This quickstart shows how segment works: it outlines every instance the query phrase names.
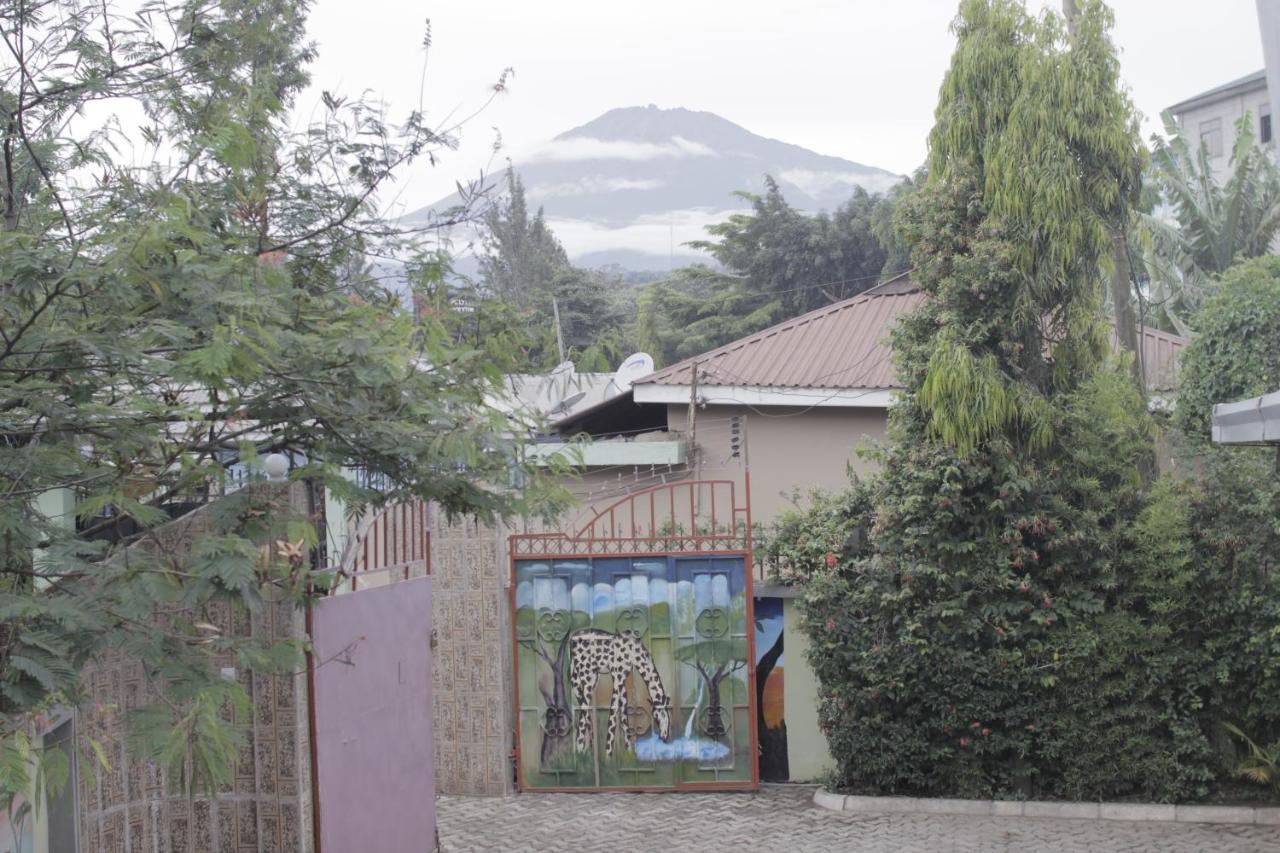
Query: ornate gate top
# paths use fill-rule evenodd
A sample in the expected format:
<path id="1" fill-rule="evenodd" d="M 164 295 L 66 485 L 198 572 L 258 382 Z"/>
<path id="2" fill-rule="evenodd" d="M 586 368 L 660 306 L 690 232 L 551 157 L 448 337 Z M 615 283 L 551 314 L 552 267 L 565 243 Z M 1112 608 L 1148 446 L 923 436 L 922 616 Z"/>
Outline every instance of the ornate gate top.
<path id="1" fill-rule="evenodd" d="M 563 532 L 520 534 L 511 537 L 512 556 L 517 558 L 598 555 L 645 554 L 679 552 L 709 553 L 750 551 L 751 525 L 749 497 L 742 499 L 738 484 L 730 480 L 691 480 L 656 486 L 634 492 L 600 509 L 589 522 L 574 533 Z"/>

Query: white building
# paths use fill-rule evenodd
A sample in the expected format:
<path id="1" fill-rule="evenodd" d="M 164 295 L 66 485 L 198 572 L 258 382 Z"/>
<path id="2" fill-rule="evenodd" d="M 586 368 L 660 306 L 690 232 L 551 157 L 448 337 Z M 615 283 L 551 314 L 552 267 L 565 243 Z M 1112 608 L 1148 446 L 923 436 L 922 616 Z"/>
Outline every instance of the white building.
<path id="1" fill-rule="evenodd" d="M 1214 88 L 1178 103 L 1168 108 L 1192 145 L 1196 145 L 1198 140 L 1208 146 L 1214 178 L 1220 183 L 1226 182 L 1231 154 L 1236 140 L 1236 124 L 1247 112 L 1251 117 L 1255 139 L 1262 144 L 1275 146 L 1271 107 L 1265 70 L 1259 71 Z"/>

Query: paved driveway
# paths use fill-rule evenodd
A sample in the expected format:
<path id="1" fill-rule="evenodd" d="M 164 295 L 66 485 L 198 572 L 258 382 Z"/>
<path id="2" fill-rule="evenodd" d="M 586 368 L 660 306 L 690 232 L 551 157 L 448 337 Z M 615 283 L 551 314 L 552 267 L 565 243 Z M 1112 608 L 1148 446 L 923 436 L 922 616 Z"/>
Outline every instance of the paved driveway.
<path id="1" fill-rule="evenodd" d="M 690 851 L 777 851 L 781 853 L 815 853 L 822 851 L 1061 851 L 1202 851 L 1220 853 L 1243 851 L 1280 851 L 1280 827 L 953 816 L 859 815 L 826 811 L 812 806 L 812 786 L 766 786 L 758 793 L 712 794 L 525 794 L 510 798 L 440 797 L 438 804 L 438 821 L 443 853 L 466 851 L 529 851 L 627 853 Z"/>

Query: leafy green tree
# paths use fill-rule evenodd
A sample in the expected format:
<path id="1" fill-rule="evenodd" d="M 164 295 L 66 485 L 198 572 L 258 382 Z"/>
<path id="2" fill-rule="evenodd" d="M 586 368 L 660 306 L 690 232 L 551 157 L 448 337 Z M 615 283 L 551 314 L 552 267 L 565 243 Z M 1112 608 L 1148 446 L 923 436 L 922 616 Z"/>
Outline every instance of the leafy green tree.
<path id="1" fill-rule="evenodd" d="M 484 251 L 480 258 L 480 275 L 487 289 L 493 296 L 525 310 L 541 301 L 541 297 L 550 292 L 555 279 L 570 266 L 568 256 L 547 225 L 541 209 L 530 215 L 522 182 L 514 169 L 509 168 L 506 173 L 507 191 L 485 211 L 482 243 Z"/>
<path id="2" fill-rule="evenodd" d="M 883 253 L 869 224 L 877 199 L 861 188 L 833 214 L 807 215 L 789 206 L 773 178 L 765 176 L 765 194 L 738 193 L 753 206 L 750 213 L 731 215 L 727 221 L 706 228 L 714 239 L 691 242 L 690 246 L 707 252 L 740 282 L 742 289 L 779 316 L 791 316 L 855 294 L 873 285 L 883 264 Z"/>
<path id="3" fill-rule="evenodd" d="M 674 271 L 669 277 L 644 289 L 638 301 L 635 337 L 639 348 L 652 354 L 659 366 L 673 363 L 681 359 L 703 352 L 770 325 L 777 316 L 778 306 L 773 300 L 760 304 L 758 298 L 744 291 L 723 273 L 702 264 Z"/>
<path id="4" fill-rule="evenodd" d="M 1224 185 L 1215 180 L 1206 145 L 1195 146 L 1167 113 L 1163 116 L 1167 138 L 1153 137 L 1152 174 L 1173 214 L 1173 224 L 1156 214 L 1144 215 L 1140 225 L 1141 269 L 1150 286 L 1156 313 L 1164 315 L 1180 332 L 1191 333 L 1187 318 L 1213 289 L 1213 281 L 1238 261 L 1269 254 L 1280 230 L 1280 171 L 1266 147 L 1257 146 L 1249 113 L 1236 122 L 1236 143 L 1231 153 L 1230 172 Z"/>
<path id="5" fill-rule="evenodd" d="M 453 142 L 414 111 L 395 126 L 376 108 L 325 93 L 323 116 L 302 133 L 291 133 L 289 118 L 314 52 L 303 35 L 307 2 L 243 0 L 123 9 L 112 2 L 57 1 L 4 6 L 0 20 L 12 61 L 0 75 L 0 436 L 0 784 L 9 793 L 27 788 L 32 770 L 27 727 L 50 704 L 79 702 L 81 667 L 110 648 L 141 660 L 155 701 L 130 713 L 138 744 L 198 785 L 227 783 L 244 739 L 223 711 L 249 701 L 241 684 L 221 679 L 213 661 L 228 653 L 251 673 L 291 672 L 301 665 L 302 642 L 209 632 L 211 607 L 259 609 L 268 598 L 302 606 L 310 594 L 308 547 L 318 543 L 313 518 L 294 509 L 275 488 L 242 488 L 209 506 L 206 529 L 180 552 L 167 547 L 162 527 L 175 513 L 224 490 L 234 469 L 272 451 L 294 459 L 293 477 L 322 484 L 354 507 L 414 497 L 438 502 L 446 511 L 494 516 L 526 509 L 522 496 L 492 487 L 520 465 L 515 425 L 485 405 L 509 365 L 495 350 L 459 344 L 460 321 L 441 282 L 442 263 L 378 213 L 377 192 L 407 164 Z M 416 259 L 411 284 L 416 312 L 360 269 L 363 255 Z M 146 118 L 136 138 L 92 117 L 130 107 Z M 390 483 L 383 493 L 360 488 L 341 473 L 358 465 Z M 76 496 L 69 514 L 49 507 L 57 495 Z M 145 147 L 138 165 L 119 158 L 132 144 Z"/>
<path id="6" fill-rule="evenodd" d="M 1136 192 L 1136 130 L 1119 92 L 1109 10 L 1100 2 L 1081 2 L 1071 33 L 1056 15 L 1034 18 L 1015 0 L 964 0 L 955 24 L 957 47 L 940 93 L 925 185 L 905 202 L 899 221 L 913 250 L 914 276 L 930 299 L 899 323 L 892 342 L 905 390 L 891 413 L 891 446 L 879 454 L 880 473 L 843 502 L 866 536 L 835 553 L 835 567 L 806 566 L 806 625 L 822 694 L 820 716 L 844 785 L 875 791 L 1094 798 L 1135 792 L 1162 797 L 1202 793 L 1208 749 L 1194 712 L 1194 700 L 1124 667 L 1127 641 L 1140 635 L 1145 613 L 1125 596 L 1123 563 L 1147 498 L 1139 464 L 1151 451 L 1151 424 L 1122 359 L 1109 360 L 1099 274 Z M 1122 744 L 1126 762 L 1102 761 L 1097 743 L 1113 751 Z M 804 548 L 790 543 L 778 551 L 806 560 Z"/>
<path id="7" fill-rule="evenodd" d="M 899 232 L 896 222 L 897 212 L 905 200 L 924 185 L 928 173 L 923 167 L 890 189 L 871 212 L 871 230 L 886 254 L 881 278 L 890 278 L 911 268 L 911 250 Z"/>
<path id="8" fill-rule="evenodd" d="M 622 286 L 616 279 L 598 271 L 566 266 L 555 274 L 547 290 L 536 295 L 534 303 L 519 316 L 524 335 L 521 345 L 523 370 L 546 371 L 567 358 L 580 371 L 611 372 L 627 352 L 626 318 L 623 311 Z"/>
<path id="9" fill-rule="evenodd" d="M 627 294 L 618 278 L 599 271 L 576 268 L 546 223 L 541 209 L 529 216 L 523 184 L 513 169 L 507 171 L 507 193 L 484 213 L 484 253 L 480 260 L 482 292 L 488 297 L 516 308 L 523 331 L 521 368 L 535 371 L 548 370 L 564 359 L 572 360 L 580 371 L 611 371 L 626 352 Z"/>
<path id="10" fill-rule="evenodd" d="M 1099 146 L 1102 161 L 1081 163 L 1085 169 L 1102 169 L 1114 181 L 1115 197 L 1099 197 L 1097 211 L 1104 221 L 1111 250 L 1105 272 L 1109 281 L 1108 296 L 1118 343 L 1130 357 L 1130 372 L 1138 392 L 1145 395 L 1146 387 L 1138 351 L 1138 331 L 1134 303 L 1134 278 L 1131 259 L 1130 234 L 1135 217 L 1133 209 L 1141 194 L 1141 173 L 1146 161 L 1145 150 L 1137 142 L 1137 116 L 1132 104 L 1118 86 L 1118 61 L 1105 36 L 1092 27 L 1077 27 L 1078 3 L 1074 0 L 1063 0 L 1063 12 L 1072 47 L 1071 61 L 1079 66 L 1075 72 L 1085 78 L 1095 75 L 1100 83 L 1092 97 L 1078 104 L 1072 121 L 1086 125 L 1091 123 L 1114 132 L 1128 133 L 1130 138 L 1126 144 L 1115 138 L 1110 145 Z"/>
<path id="11" fill-rule="evenodd" d="M 713 239 L 691 242 L 690 246 L 707 252 L 723 267 L 720 271 L 702 264 L 684 268 L 650 288 L 640 305 L 641 345 L 666 363 L 712 348 L 782 320 L 862 292 L 875 284 L 885 266 L 886 256 L 873 224 L 880 199 L 858 188 L 848 202 L 831 214 L 808 215 L 789 206 L 773 178 L 766 177 L 765 194 L 738 193 L 752 205 L 751 213 L 735 214 L 707 229 Z"/>
<path id="12" fill-rule="evenodd" d="M 1192 318 L 1197 334 L 1183 355 L 1175 422 L 1185 435 L 1197 443 L 1207 442 L 1210 437 L 1211 410 L 1215 403 L 1233 402 L 1280 389 L 1280 257 L 1268 256 L 1243 262 L 1227 270 L 1215 291 Z"/>

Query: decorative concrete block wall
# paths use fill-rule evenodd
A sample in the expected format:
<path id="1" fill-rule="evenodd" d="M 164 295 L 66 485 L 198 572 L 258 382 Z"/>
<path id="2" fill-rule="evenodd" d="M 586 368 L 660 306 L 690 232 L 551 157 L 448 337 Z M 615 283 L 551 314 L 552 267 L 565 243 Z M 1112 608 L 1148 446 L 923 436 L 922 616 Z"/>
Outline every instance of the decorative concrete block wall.
<path id="1" fill-rule="evenodd" d="M 277 853 L 307 853 L 312 850 L 308 735 L 304 676 L 260 677 L 237 674 L 253 698 L 254 716 L 249 726 L 249 738 L 236 768 L 234 782 L 212 797 L 187 798 L 176 778 L 158 764 L 139 758 L 126 749 L 124 719 L 129 709 L 148 703 L 152 694 L 138 661 L 119 655 L 109 655 L 85 672 L 90 701 L 77 717 L 80 755 L 94 755 L 86 739 L 93 736 L 107 752 L 110 768 L 97 762 L 78 780 L 81 848 L 86 853 Z M 276 607 L 255 618 L 251 629 L 283 635 L 299 627 L 290 608 Z M 229 613 L 215 615 L 214 623 L 231 627 Z M 239 629 L 247 628 L 247 617 L 239 613 Z"/>
<path id="2" fill-rule="evenodd" d="M 507 583 L 509 575 L 506 528 L 483 525 L 469 518 L 449 522 L 438 512 L 431 537 L 435 636 L 433 699 L 436 790 L 440 794 L 501 795 L 514 791 L 512 760 L 513 734 L 511 637 Z"/>
<path id="3" fill-rule="evenodd" d="M 112 652 L 87 668 L 83 676 L 88 698 L 75 719 L 80 756 L 94 756 L 87 738 L 94 738 L 108 755 L 109 768 L 94 759 L 87 773 L 77 774 L 80 845 L 84 853 L 309 853 L 313 850 L 306 674 L 255 677 L 241 670 L 236 674 L 253 700 L 252 720 L 235 720 L 246 725 L 248 739 L 236 768 L 234 781 L 211 797 L 187 798 L 179 780 L 159 764 L 137 757 L 126 748 L 125 719 L 129 710 L 150 703 L 156 695 L 138 660 Z M 246 610 L 220 605 L 210 608 L 207 620 L 224 631 L 282 638 L 304 635 L 304 615 L 286 604 L 275 604 L 250 617 Z M 180 554 L 207 525 L 207 507 L 159 529 L 154 541 L 140 546 Z M 301 485 L 291 487 L 290 500 L 305 500 Z M 235 668 L 235 659 L 229 655 L 217 665 Z"/>

